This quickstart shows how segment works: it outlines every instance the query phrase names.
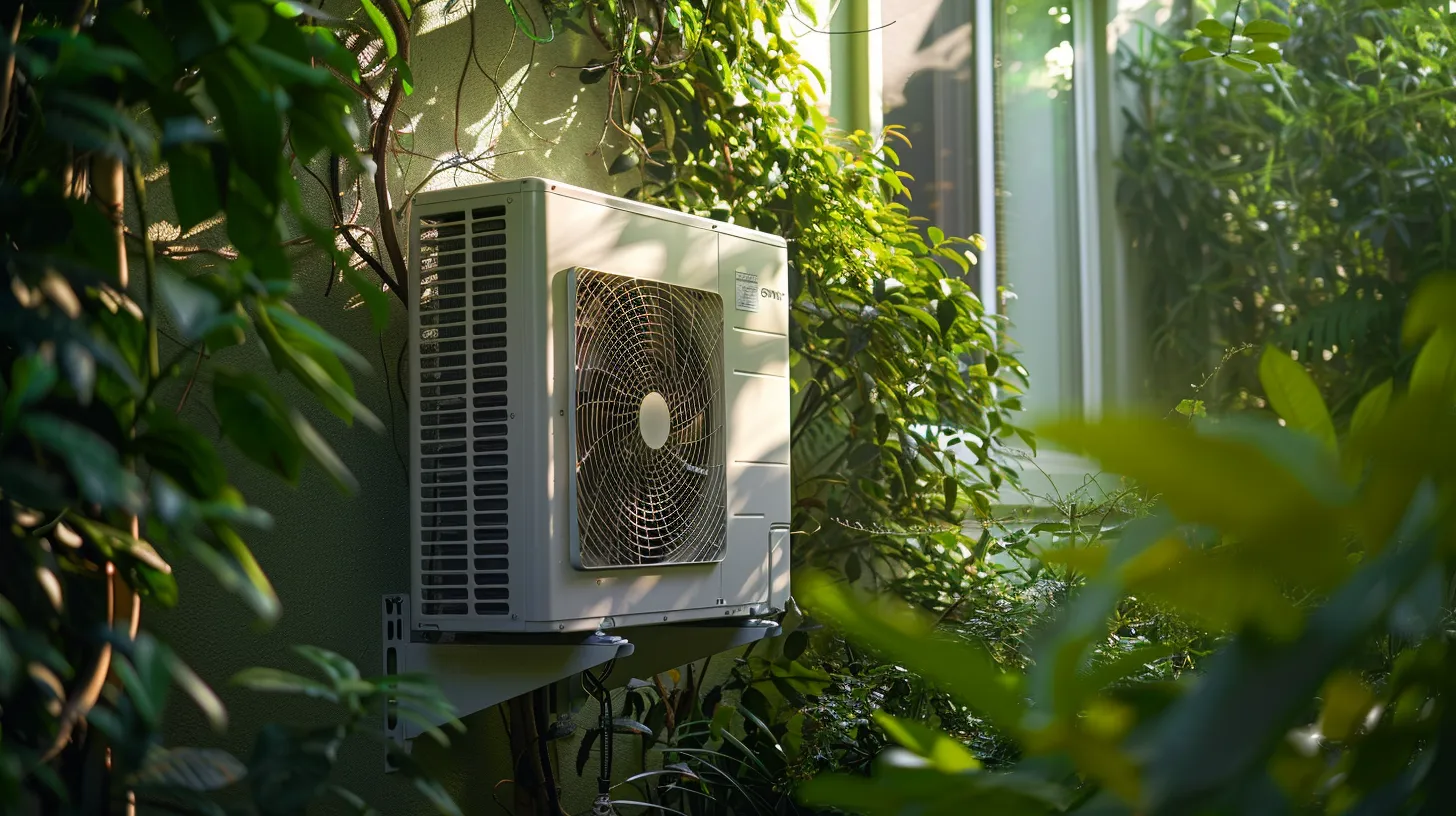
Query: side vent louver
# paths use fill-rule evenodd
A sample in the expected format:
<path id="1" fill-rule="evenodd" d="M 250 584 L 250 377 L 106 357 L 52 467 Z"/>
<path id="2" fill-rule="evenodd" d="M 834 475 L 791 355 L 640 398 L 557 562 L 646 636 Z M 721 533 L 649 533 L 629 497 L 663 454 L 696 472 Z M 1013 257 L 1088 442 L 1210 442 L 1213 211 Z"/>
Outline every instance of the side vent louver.
<path id="1" fill-rule="evenodd" d="M 418 609 L 423 616 L 510 615 L 509 578 L 507 400 L 507 256 L 506 207 L 494 206 L 421 216 L 419 228 L 420 284 L 419 322 L 418 427 L 422 595 Z"/>

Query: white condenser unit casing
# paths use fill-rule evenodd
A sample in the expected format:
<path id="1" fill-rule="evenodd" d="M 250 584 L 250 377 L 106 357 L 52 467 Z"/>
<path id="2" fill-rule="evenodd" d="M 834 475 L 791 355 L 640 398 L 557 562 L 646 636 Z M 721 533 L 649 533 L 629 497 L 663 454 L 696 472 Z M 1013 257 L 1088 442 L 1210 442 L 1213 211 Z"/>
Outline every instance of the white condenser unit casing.
<path id="1" fill-rule="evenodd" d="M 413 628 L 427 633 L 574 632 L 653 623 L 760 616 L 785 607 L 789 591 L 790 449 L 788 276 L 785 243 L 778 237 L 546 180 L 524 179 L 424 193 L 416 198 L 411 212 L 410 342 Z"/>

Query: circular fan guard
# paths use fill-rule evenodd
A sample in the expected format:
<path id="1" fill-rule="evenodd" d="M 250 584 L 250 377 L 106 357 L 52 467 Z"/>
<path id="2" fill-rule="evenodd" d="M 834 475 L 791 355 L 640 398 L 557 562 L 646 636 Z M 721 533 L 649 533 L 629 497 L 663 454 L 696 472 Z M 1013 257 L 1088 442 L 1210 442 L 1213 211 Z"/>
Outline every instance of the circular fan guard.
<path id="1" fill-rule="evenodd" d="M 726 482 L 723 433 L 722 300 L 716 293 L 587 270 L 577 270 L 575 300 L 575 483 L 578 563 L 586 569 L 721 561 L 726 544 Z M 666 402 L 670 422 L 665 443 L 641 416 L 644 406 L 659 403 L 654 393 Z"/>

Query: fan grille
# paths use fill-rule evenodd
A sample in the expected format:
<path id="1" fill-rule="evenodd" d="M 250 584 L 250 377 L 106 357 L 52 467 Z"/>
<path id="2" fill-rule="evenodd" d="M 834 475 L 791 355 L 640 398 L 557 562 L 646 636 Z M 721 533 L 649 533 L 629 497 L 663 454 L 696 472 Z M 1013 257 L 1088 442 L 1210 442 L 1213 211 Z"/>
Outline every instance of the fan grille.
<path id="1" fill-rule="evenodd" d="M 726 545 L 726 486 L 723 415 L 723 306 L 718 293 L 582 269 L 576 271 L 574 300 L 575 364 L 574 442 L 577 564 L 587 569 L 722 561 Z"/>

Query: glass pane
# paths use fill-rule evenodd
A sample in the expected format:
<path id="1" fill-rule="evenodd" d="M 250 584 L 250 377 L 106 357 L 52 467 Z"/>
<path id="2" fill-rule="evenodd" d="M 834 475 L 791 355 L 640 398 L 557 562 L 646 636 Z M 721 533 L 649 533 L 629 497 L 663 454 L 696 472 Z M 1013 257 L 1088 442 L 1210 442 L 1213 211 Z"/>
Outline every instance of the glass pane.
<path id="1" fill-rule="evenodd" d="M 1011 336 L 1021 345 L 1021 360 L 1033 376 L 1026 406 L 1034 412 L 1077 412 L 1080 408 L 1080 326 L 1077 223 L 1076 142 L 1073 90 L 1072 6 L 1070 1 L 1014 0 L 1001 5 L 997 34 L 997 87 L 1001 130 L 998 175 L 998 278 L 1011 292 L 1004 311 L 1012 322 Z"/>
<path id="2" fill-rule="evenodd" d="M 884 125 L 900 125 L 912 146 L 892 142 L 905 170 L 915 178 L 908 186 L 913 198 L 906 202 L 913 215 L 923 216 L 950 235 L 966 236 L 991 230 L 978 219 L 975 156 L 976 132 L 974 87 L 972 69 L 972 3 L 967 0 L 882 0 L 882 21 L 890 24 L 881 31 L 883 53 L 882 92 Z"/>

